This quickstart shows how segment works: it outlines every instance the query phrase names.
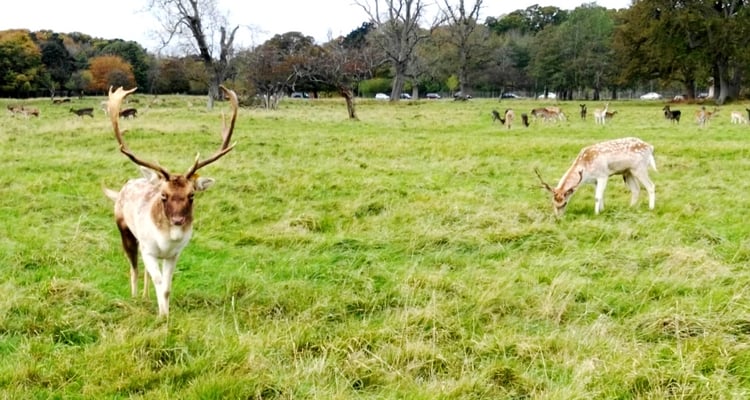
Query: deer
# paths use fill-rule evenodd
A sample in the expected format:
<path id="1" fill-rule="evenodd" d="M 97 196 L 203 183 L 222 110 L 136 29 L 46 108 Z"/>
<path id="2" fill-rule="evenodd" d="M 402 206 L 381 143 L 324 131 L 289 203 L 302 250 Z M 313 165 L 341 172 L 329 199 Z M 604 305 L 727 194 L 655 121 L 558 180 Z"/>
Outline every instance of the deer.
<path id="1" fill-rule="evenodd" d="M 731 114 L 731 123 L 734 124 L 746 124 L 748 123 L 748 119 L 744 116 L 742 112 L 738 111 L 732 111 Z"/>
<path id="2" fill-rule="evenodd" d="M 492 117 L 493 123 L 497 121 L 498 121 L 503 125 L 505 124 L 505 120 L 500 114 L 497 110 L 492 110 Z"/>
<path id="3" fill-rule="evenodd" d="M 215 183 L 214 179 L 197 175 L 197 171 L 218 160 L 234 148 L 235 144 L 230 145 L 238 111 L 238 101 L 236 93 L 221 85 L 221 89 L 231 102 L 232 114 L 229 124 L 223 117 L 222 141 L 218 150 L 211 156 L 201 162 L 200 153 L 196 155 L 193 165 L 183 174 L 172 173 L 157 163 L 144 160 L 132 152 L 125 142 L 119 124 L 120 107 L 123 99 L 137 89 L 124 90 L 121 86 L 114 93 L 110 86 L 109 93 L 108 113 L 120 152 L 140 167 L 143 177 L 129 180 L 119 191 L 103 188 L 104 194 L 114 202 L 114 215 L 116 224 L 121 236 L 122 245 L 130 266 L 131 295 L 136 298 L 138 282 L 138 255 L 139 251 L 145 267 L 144 276 L 144 297 L 148 292 L 148 276 L 152 280 L 156 294 L 158 306 L 158 317 L 169 317 L 169 301 L 173 276 L 180 254 L 192 238 L 193 202 L 195 194 L 211 187 Z"/>
<path id="4" fill-rule="evenodd" d="M 136 118 L 137 116 L 137 109 L 133 108 L 127 108 L 119 112 L 119 116 L 125 118 Z"/>
<path id="5" fill-rule="evenodd" d="M 580 110 L 580 116 L 582 120 L 586 120 L 587 112 L 587 108 L 586 104 L 579 104 Z"/>
<path id="6" fill-rule="evenodd" d="M 672 121 L 672 123 L 676 123 L 675 122 L 679 124 L 679 122 L 681 115 L 681 111 L 679 110 L 671 110 L 669 105 L 664 105 L 666 106 L 662 109 L 664 112 L 664 118 Z"/>
<path id="7" fill-rule="evenodd" d="M 606 103 L 604 109 L 597 108 L 594 110 L 594 114 L 595 122 L 597 125 L 602 124 L 600 125 L 605 125 L 606 121 L 606 114 L 608 111 L 609 103 Z"/>
<path id="8" fill-rule="evenodd" d="M 73 113 L 82 118 L 87 115 L 93 118 L 93 108 L 85 108 L 77 109 L 71 108 L 69 112 Z"/>
<path id="9" fill-rule="evenodd" d="M 515 117 L 515 112 L 511 109 L 506 109 L 505 114 L 505 124 L 507 128 L 507 129 L 511 129 L 511 127 Z"/>
<path id="10" fill-rule="evenodd" d="M 613 175 L 622 175 L 625 183 L 631 191 L 631 207 L 637 203 L 640 191 L 639 184 L 644 186 L 649 196 L 649 209 L 653 210 L 655 206 L 655 186 L 648 174 L 648 168 L 656 169 L 653 146 L 635 137 L 627 137 L 598 143 L 583 148 L 567 171 L 554 188 L 545 182 L 535 167 L 535 172 L 541 182 L 543 188 L 551 193 L 554 213 L 558 217 L 562 216 L 572 196 L 583 183 L 596 183 L 595 198 L 595 214 L 599 214 L 604 208 L 604 193 L 609 177 Z"/>

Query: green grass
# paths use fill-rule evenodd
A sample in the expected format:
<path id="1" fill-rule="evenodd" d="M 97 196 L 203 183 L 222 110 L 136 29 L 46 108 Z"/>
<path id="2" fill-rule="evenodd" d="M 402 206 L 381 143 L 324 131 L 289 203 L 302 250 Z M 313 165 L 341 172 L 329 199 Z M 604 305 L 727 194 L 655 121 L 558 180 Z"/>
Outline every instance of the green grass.
<path id="1" fill-rule="evenodd" d="M 289 399 L 546 399 L 747 398 L 750 394 L 750 245 L 746 212 L 750 207 L 748 127 L 729 124 L 729 112 L 748 105 L 725 106 L 706 129 L 690 121 L 696 105 L 680 105 L 685 117 L 679 127 L 663 119 L 660 102 L 612 102 L 616 120 L 603 127 L 577 118 L 578 102 L 561 104 L 569 116 L 568 122 L 507 129 L 491 122 L 490 110 L 512 106 L 519 113 L 548 102 L 474 100 L 469 101 L 357 102 L 359 121 L 348 121 L 343 100 L 285 101 L 277 112 L 242 109 L 235 132 L 236 149 L 201 173 L 216 178 L 218 184 L 196 198 L 194 236 L 177 266 L 169 321 L 157 320 L 155 297 L 130 299 L 127 265 L 103 186 L 117 188 L 139 172 L 119 151 L 104 114 L 83 120 L 40 98 L 41 118 L 0 117 L 0 398 Z M 550 200 L 533 173 L 535 167 L 554 185 L 582 147 L 597 141 L 635 135 L 655 145 L 658 172 L 650 172 L 657 189 L 656 209 L 649 212 L 645 190 L 637 207 L 629 208 L 630 193 L 618 177 L 611 180 L 605 195 L 607 209 L 595 217 L 592 184 L 578 190 L 562 219 L 554 219 Z M 165 97 L 158 103 L 139 95 L 139 119 L 122 121 L 131 150 L 180 173 L 189 167 L 196 152 L 211 154 L 219 144 L 220 112 L 205 110 L 202 98 Z M 94 98 L 76 101 L 75 107 L 99 106 Z"/>

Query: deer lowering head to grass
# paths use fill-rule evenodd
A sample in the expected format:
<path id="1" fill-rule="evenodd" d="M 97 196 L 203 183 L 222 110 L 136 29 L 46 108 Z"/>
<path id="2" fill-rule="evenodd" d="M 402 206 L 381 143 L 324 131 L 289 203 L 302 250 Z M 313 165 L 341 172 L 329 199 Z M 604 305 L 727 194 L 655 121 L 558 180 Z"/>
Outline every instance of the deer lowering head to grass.
<path id="1" fill-rule="evenodd" d="M 655 205 L 655 186 L 649 177 L 648 170 L 649 166 L 656 170 L 653 146 L 637 138 L 628 137 L 603 142 L 586 147 L 582 149 L 573 163 L 555 188 L 550 187 L 542 178 L 537 169 L 535 171 L 545 189 L 552 193 L 552 200 L 554 212 L 558 216 L 562 216 L 571 197 L 580 186 L 585 183 L 596 183 L 595 200 L 595 213 L 599 214 L 604 208 L 604 192 L 610 175 L 622 175 L 625 183 L 631 191 L 631 206 L 635 205 L 638 199 L 640 188 L 639 183 L 645 187 L 649 195 L 649 208 L 653 209 Z"/>
<path id="2" fill-rule="evenodd" d="M 137 89 L 124 90 L 120 87 L 114 93 L 110 87 L 108 112 L 120 151 L 141 168 L 144 177 L 130 180 L 118 192 L 110 189 L 104 189 L 106 195 L 115 202 L 114 209 L 115 220 L 121 235 L 122 244 L 131 267 L 130 273 L 131 295 L 136 297 L 138 274 L 137 260 L 139 249 L 145 266 L 144 285 L 144 296 L 148 291 L 148 275 L 154 283 L 160 317 L 169 315 L 169 300 L 173 275 L 180 254 L 191 238 L 193 217 L 193 199 L 196 192 L 205 190 L 214 184 L 214 179 L 198 176 L 197 171 L 221 158 L 235 146 L 230 144 L 238 109 L 238 101 L 235 92 L 220 86 L 231 102 L 232 114 L 229 124 L 224 120 L 221 147 L 210 157 L 200 162 L 200 155 L 196 155 L 195 161 L 185 174 L 173 174 L 158 164 L 143 160 L 134 154 L 125 143 L 119 125 L 120 107 L 123 99 Z"/>

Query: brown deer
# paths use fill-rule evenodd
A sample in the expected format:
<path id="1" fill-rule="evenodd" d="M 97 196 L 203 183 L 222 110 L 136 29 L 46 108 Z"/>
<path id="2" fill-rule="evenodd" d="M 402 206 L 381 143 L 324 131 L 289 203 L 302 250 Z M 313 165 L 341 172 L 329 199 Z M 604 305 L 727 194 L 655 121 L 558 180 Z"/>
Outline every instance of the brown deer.
<path id="1" fill-rule="evenodd" d="M 649 208 L 653 209 L 655 205 L 655 186 L 648 176 L 648 166 L 656 170 L 653 146 L 635 137 L 628 137 L 598 143 L 582 149 L 573 163 L 560 180 L 557 187 L 553 188 L 546 184 L 536 168 L 535 171 L 545 189 L 553 194 L 552 200 L 554 212 L 558 216 L 562 215 L 571 197 L 580 186 L 585 183 L 596 183 L 595 202 L 595 213 L 598 214 L 604 207 L 604 192 L 610 175 L 622 175 L 625 182 L 631 191 L 631 206 L 635 205 L 638 199 L 640 188 L 639 183 L 645 187 L 649 195 Z"/>
<path id="2" fill-rule="evenodd" d="M 119 125 L 119 109 L 123 99 L 137 89 L 123 90 L 122 86 L 115 91 L 109 90 L 108 112 L 120 151 L 141 168 L 144 177 L 128 181 L 119 192 L 104 188 L 105 195 L 115 202 L 114 209 L 115 220 L 121 235 L 122 244 L 131 267 L 130 272 L 131 295 L 136 297 L 138 274 L 137 260 L 139 249 L 145 266 L 144 281 L 144 296 L 148 290 L 148 276 L 150 276 L 155 288 L 158 305 L 158 315 L 166 317 L 169 313 L 169 300 L 173 276 L 180 253 L 190 240 L 192 233 L 194 193 L 208 189 L 214 184 L 214 179 L 198 176 L 197 171 L 221 158 L 235 146 L 230 144 L 238 110 L 238 100 L 234 91 L 219 86 L 229 99 L 233 110 L 229 126 L 224 118 L 221 147 L 210 157 L 200 162 L 200 154 L 196 155 L 195 161 L 185 174 L 175 174 L 156 163 L 143 160 L 134 154 L 125 143 Z"/>

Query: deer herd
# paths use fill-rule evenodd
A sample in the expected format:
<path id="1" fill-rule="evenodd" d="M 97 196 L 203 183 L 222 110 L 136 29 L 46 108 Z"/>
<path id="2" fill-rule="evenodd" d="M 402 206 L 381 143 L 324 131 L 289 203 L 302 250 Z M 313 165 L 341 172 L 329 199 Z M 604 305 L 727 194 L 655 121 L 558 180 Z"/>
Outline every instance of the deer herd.
<path id="1" fill-rule="evenodd" d="M 140 168 L 142 177 L 129 180 L 118 190 L 103 188 L 104 194 L 114 202 L 114 219 L 130 269 L 130 287 L 133 298 L 138 294 L 138 263 L 139 253 L 144 265 L 143 280 L 143 296 L 148 294 L 149 276 L 155 290 L 159 317 L 168 317 L 172 282 L 179 257 L 191 239 L 194 219 L 193 204 L 196 193 L 206 190 L 214 184 L 214 179 L 197 175 L 199 170 L 219 160 L 233 149 L 234 144 L 230 144 L 238 113 L 238 100 L 235 91 L 220 86 L 232 109 L 229 122 L 224 118 L 220 145 L 213 155 L 203 160 L 197 154 L 191 167 L 184 174 L 174 173 L 157 163 L 143 159 L 130 150 L 124 139 L 124 132 L 120 127 L 120 118 L 137 117 L 136 108 L 121 109 L 123 102 L 137 88 L 109 90 L 108 100 L 101 103 L 101 109 L 109 118 L 119 151 Z M 652 211 L 655 206 L 655 186 L 649 175 L 649 169 L 657 170 L 653 146 L 636 137 L 626 137 L 595 143 L 583 148 L 554 187 L 546 182 L 537 168 L 533 168 L 543 188 L 551 194 L 553 212 L 556 217 L 562 217 L 574 193 L 585 183 L 595 184 L 594 213 L 599 215 L 604 209 L 604 193 L 610 176 L 620 175 L 631 194 L 630 206 L 638 202 L 641 186 L 648 192 L 648 206 Z M 529 128 L 530 120 L 551 123 L 567 121 L 567 117 L 559 106 L 538 107 L 520 115 L 521 124 Z M 609 102 L 593 110 L 594 124 L 605 126 L 618 112 L 610 109 Z M 503 113 L 492 109 L 492 120 L 510 129 L 516 120 L 515 110 L 508 108 Z M 695 122 L 703 128 L 720 111 L 715 107 L 712 111 L 702 107 L 695 112 Z M 7 105 L 10 114 L 39 117 L 39 109 L 20 105 Z M 731 124 L 748 124 L 750 109 L 745 108 L 745 112 L 731 111 Z M 664 118 L 678 124 L 682 113 L 667 106 L 663 108 Z M 80 117 L 94 117 L 93 107 L 70 108 L 70 112 Z M 585 121 L 588 114 L 587 104 L 580 104 L 580 119 Z"/>

